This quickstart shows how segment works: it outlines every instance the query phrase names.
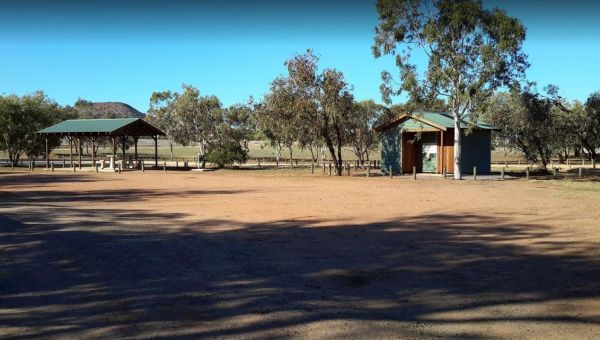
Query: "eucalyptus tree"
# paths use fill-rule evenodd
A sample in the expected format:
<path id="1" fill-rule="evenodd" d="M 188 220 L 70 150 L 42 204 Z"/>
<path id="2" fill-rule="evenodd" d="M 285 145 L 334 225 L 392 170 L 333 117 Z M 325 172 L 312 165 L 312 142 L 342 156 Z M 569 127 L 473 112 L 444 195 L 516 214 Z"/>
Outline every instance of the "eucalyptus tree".
<path id="1" fill-rule="evenodd" d="M 290 90 L 280 83 L 282 82 L 275 81 L 271 88 L 272 94 L 265 95 L 265 111 L 267 118 L 266 122 L 270 125 L 267 129 L 270 131 L 270 135 L 277 143 L 276 148 L 280 148 L 277 152 L 279 159 L 282 147 L 287 148 L 291 165 L 293 166 L 293 145 L 299 138 L 300 123 L 296 112 L 290 110 L 291 106 L 277 105 L 274 101 L 286 101 L 293 102 L 292 93 L 285 91 Z"/>
<path id="2" fill-rule="evenodd" d="M 182 89 L 182 93 L 175 93 L 172 105 L 176 119 L 175 124 L 174 135 L 175 141 L 183 145 L 196 144 L 199 149 L 198 160 L 202 162 L 203 167 L 205 162 L 204 158 L 212 144 L 222 138 L 220 127 L 224 122 L 223 112 L 221 103 L 216 96 L 201 96 L 199 90 L 195 87 L 183 84 Z"/>
<path id="3" fill-rule="evenodd" d="M 174 156 L 173 148 L 177 137 L 177 133 L 181 131 L 181 126 L 178 121 L 178 117 L 176 114 L 174 107 L 174 103 L 177 96 L 176 94 L 169 91 L 163 91 L 159 92 L 153 92 L 150 99 L 150 107 L 147 115 L 145 119 L 160 129 L 165 133 L 169 146 L 171 160 Z"/>
<path id="4" fill-rule="evenodd" d="M 539 164 L 542 170 L 546 170 L 552 156 L 560 152 L 563 134 L 558 127 L 560 118 L 557 114 L 558 103 L 551 93 L 543 95 L 529 89 L 521 92 L 515 90 L 508 92 L 497 93 L 486 102 L 485 119 L 499 128 L 498 134 L 499 145 L 520 150 L 528 160 Z"/>
<path id="5" fill-rule="evenodd" d="M 346 81 L 342 73 L 333 69 L 325 69 L 322 73 L 318 73 L 318 59 L 310 49 L 305 54 L 299 54 L 284 62 L 289 74 L 285 77 L 280 77 L 271 82 L 271 91 L 266 102 L 268 109 L 281 115 L 282 119 L 297 127 L 299 123 L 315 132 L 317 137 L 324 143 L 330 154 L 336 170 L 336 174 L 342 176 L 342 147 L 348 142 L 350 121 L 354 101 L 350 86 Z"/>
<path id="6" fill-rule="evenodd" d="M 279 166 L 283 148 L 286 147 L 290 155 L 290 162 L 293 156 L 292 146 L 298 138 L 298 126 L 296 116 L 285 111 L 280 107 L 276 106 L 274 102 L 274 94 L 267 94 L 262 103 L 256 106 L 256 115 L 258 123 L 258 128 L 262 138 L 266 139 L 267 143 L 275 150 L 275 155 L 276 165 Z M 277 89 L 279 96 L 283 96 L 281 89 Z"/>
<path id="7" fill-rule="evenodd" d="M 247 103 L 238 103 L 230 106 L 224 110 L 224 115 L 226 131 L 226 135 L 232 139 L 239 142 L 246 154 L 249 152 L 249 141 L 255 139 L 257 130 L 257 123 L 256 114 L 254 110 L 254 102 L 253 98 L 250 98 Z"/>
<path id="8" fill-rule="evenodd" d="M 359 160 L 360 166 L 364 165 L 365 160 L 369 162 L 369 153 L 376 147 L 378 140 L 377 135 L 373 128 L 387 110 L 381 105 L 377 104 L 372 100 L 366 100 L 354 104 L 352 114 L 349 118 L 350 122 L 350 136 L 349 140 L 354 153 Z"/>
<path id="9" fill-rule="evenodd" d="M 574 130 L 580 142 L 584 152 L 589 159 L 597 160 L 597 151 L 600 146 L 600 91 L 594 93 L 589 96 L 584 105 L 580 110 L 576 111 L 579 113 L 576 120 L 577 124 Z"/>
<path id="10" fill-rule="evenodd" d="M 0 96 L 0 150 L 7 153 L 10 161 L 14 165 L 18 164 L 20 158 L 23 154 L 30 158 L 42 155 L 45 151 L 45 138 L 36 135 L 36 132 L 42 129 L 66 119 L 75 118 L 78 114 L 70 107 L 61 107 L 54 101 L 48 98 L 42 91 L 20 97 L 15 95 L 5 96 Z M 60 145 L 60 137 L 49 137 L 49 148 L 52 149 Z"/>
<path id="11" fill-rule="evenodd" d="M 406 91 L 413 102 L 427 103 L 441 97 L 446 99 L 454 119 L 454 179 L 460 179 L 461 149 L 461 130 L 460 121 L 468 115 L 474 123 L 478 117 L 476 108 L 502 86 L 513 87 L 524 75 L 524 71 L 528 66 L 527 57 L 522 51 L 522 45 L 526 35 L 525 28 L 518 19 L 508 16 L 505 11 L 496 8 L 489 10 L 483 7 L 480 0 L 378 0 L 376 6 L 379 17 L 373 49 L 374 56 L 379 57 L 390 54 L 395 56 L 395 62 L 400 72 L 399 86 L 394 86 L 394 80 L 390 72 L 383 72 L 381 89 L 385 102 L 390 103 L 390 97 Z M 419 50 L 428 58 L 427 70 L 420 76 L 412 57 L 414 50 Z"/>

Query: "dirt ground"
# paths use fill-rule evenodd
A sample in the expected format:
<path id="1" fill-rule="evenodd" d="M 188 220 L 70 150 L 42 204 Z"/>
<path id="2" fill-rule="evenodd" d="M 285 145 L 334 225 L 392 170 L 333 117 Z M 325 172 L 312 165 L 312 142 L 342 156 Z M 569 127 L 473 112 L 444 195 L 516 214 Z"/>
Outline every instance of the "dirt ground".
<path id="1" fill-rule="evenodd" d="M 172 337 L 209 338 L 420 338 L 443 337 L 470 338 L 600 338 L 600 185 L 567 185 L 551 181 L 459 181 L 436 179 L 341 177 L 249 171 L 221 171 L 206 173 L 148 171 L 122 173 L 0 173 L 0 337 L 21 339 L 34 337 L 127 338 Z"/>

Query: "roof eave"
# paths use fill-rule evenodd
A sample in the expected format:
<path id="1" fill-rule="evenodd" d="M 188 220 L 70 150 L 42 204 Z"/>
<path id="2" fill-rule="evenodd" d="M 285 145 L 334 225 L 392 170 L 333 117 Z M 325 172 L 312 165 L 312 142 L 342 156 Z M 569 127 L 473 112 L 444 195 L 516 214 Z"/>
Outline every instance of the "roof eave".
<path id="1" fill-rule="evenodd" d="M 413 119 L 422 123 L 430 126 L 440 131 L 447 131 L 447 127 L 436 123 L 426 119 L 418 115 L 414 115 L 409 113 L 404 113 L 397 116 L 388 122 L 380 125 L 373 129 L 377 132 L 383 132 L 393 127 L 401 124 L 409 119 Z"/>

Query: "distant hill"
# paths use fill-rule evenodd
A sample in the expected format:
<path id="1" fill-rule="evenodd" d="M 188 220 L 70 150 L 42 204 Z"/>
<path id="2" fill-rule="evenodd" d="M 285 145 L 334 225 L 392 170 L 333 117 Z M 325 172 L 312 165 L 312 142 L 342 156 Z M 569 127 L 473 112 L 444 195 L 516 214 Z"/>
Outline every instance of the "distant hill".
<path id="1" fill-rule="evenodd" d="M 145 114 L 127 104 L 119 102 L 99 102 L 95 103 L 79 99 L 76 103 L 74 107 L 80 115 L 80 118 L 96 119 L 101 118 L 144 118 Z"/>

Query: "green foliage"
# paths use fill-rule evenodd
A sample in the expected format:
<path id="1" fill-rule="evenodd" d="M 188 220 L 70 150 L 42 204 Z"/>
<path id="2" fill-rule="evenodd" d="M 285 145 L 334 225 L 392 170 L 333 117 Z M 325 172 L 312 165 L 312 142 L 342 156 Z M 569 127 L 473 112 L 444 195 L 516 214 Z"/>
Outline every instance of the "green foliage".
<path id="1" fill-rule="evenodd" d="M 71 107 L 64 108 L 48 98 L 43 92 L 36 92 L 32 94 L 20 97 L 13 95 L 4 97 L 0 96 L 0 150 L 7 153 L 11 162 L 17 164 L 21 156 L 34 157 L 45 154 L 45 136 L 36 135 L 37 131 L 64 120 L 76 117 L 76 113 Z M 56 137 L 49 137 L 49 148 L 52 149 L 60 145 L 60 138 Z"/>
<path id="2" fill-rule="evenodd" d="M 193 86 L 183 85 L 181 93 L 166 91 L 153 93 L 150 99 L 149 121 L 155 124 L 165 132 L 170 143 L 171 155 L 174 142 L 185 146 L 193 144 L 199 146 L 199 156 L 204 161 L 215 160 L 215 164 L 222 166 L 245 160 L 248 150 L 248 142 L 254 134 L 254 123 L 252 107 L 252 102 L 246 105 L 240 104 L 224 109 L 216 96 L 201 96 L 199 90 Z M 241 154 L 233 144 L 237 144 L 242 150 Z"/>
<path id="3" fill-rule="evenodd" d="M 589 159 L 597 159 L 597 149 L 600 148 L 600 91 L 592 94 L 588 97 L 584 106 L 579 106 L 578 110 L 574 110 L 577 115 L 574 128 L 575 133 L 584 151 Z"/>
<path id="4" fill-rule="evenodd" d="M 353 113 L 354 100 L 351 91 L 350 85 L 346 82 L 342 73 L 333 69 L 327 69 L 318 74 L 318 59 L 310 49 L 306 53 L 297 55 L 285 62 L 289 76 L 275 79 L 271 84 L 271 91 L 266 97 L 262 105 L 261 112 L 267 112 L 267 122 L 271 121 L 276 125 L 267 125 L 269 129 L 262 129 L 268 133 L 274 133 L 275 138 L 288 137 L 297 139 L 300 133 L 305 137 L 315 138 L 314 145 L 322 143 L 327 147 L 335 166 L 337 175 L 342 174 L 342 147 L 348 143 L 352 137 L 350 132 L 350 118 Z M 303 144 L 310 143 L 303 140 Z"/>
<path id="5" fill-rule="evenodd" d="M 362 165 L 365 160 L 369 160 L 368 156 L 370 151 L 376 147 L 379 140 L 379 134 L 374 131 L 373 128 L 383 115 L 388 111 L 384 106 L 377 104 L 372 100 L 368 100 L 355 103 L 353 109 L 353 113 L 349 118 L 349 126 L 350 142 L 355 154 Z"/>
<path id="6" fill-rule="evenodd" d="M 551 157 L 558 156 L 561 162 L 569 158 L 572 152 L 582 151 L 588 159 L 595 159 L 597 155 L 597 150 L 600 146 L 600 93 L 593 93 L 584 104 L 577 101 L 570 103 L 558 95 L 558 87 L 549 84 L 544 95 L 535 92 L 530 89 L 521 92 L 499 93 L 490 99 L 482 111 L 486 119 L 501 129 L 497 133 L 496 142 L 501 146 L 518 149 L 523 152 L 530 161 L 539 162 L 544 170 L 549 162 Z"/>
<path id="7" fill-rule="evenodd" d="M 522 45 L 525 38 L 525 29 L 519 21 L 497 8 L 490 10 L 484 8 L 480 0 L 377 0 L 377 8 L 379 19 L 373 49 L 376 58 L 388 54 L 394 55 L 399 72 L 400 85 L 395 89 L 392 75 L 386 71 L 382 75 L 383 82 L 381 89 L 384 100 L 389 104 L 391 96 L 407 92 L 411 102 L 421 104 L 426 107 L 433 106 L 438 98 L 445 98 L 457 124 L 466 114 L 474 124 L 477 120 L 477 108 L 489 98 L 499 88 L 503 86 L 511 88 L 516 87 L 518 81 L 523 78 L 525 69 L 529 66 L 526 56 L 522 51 Z M 427 68 L 422 75 L 418 74 L 416 65 L 411 62 L 414 49 L 418 49 L 425 53 L 429 60 Z M 460 133 L 455 138 L 455 169 L 460 169 Z M 460 178 L 460 173 L 455 172 L 455 177 Z"/>
<path id="8" fill-rule="evenodd" d="M 486 119 L 501 130 L 496 133 L 500 145 L 518 149 L 523 152 L 528 160 L 539 163 L 544 170 L 551 158 L 559 149 L 563 130 L 558 128 L 560 124 L 560 115 L 557 115 L 558 103 L 555 97 L 545 97 L 530 90 L 521 92 L 515 91 L 499 93 L 492 97 L 486 105 L 485 114 Z"/>
<path id="9" fill-rule="evenodd" d="M 222 167 L 236 163 L 246 163 L 248 156 L 247 150 L 244 149 L 240 143 L 233 140 L 227 140 L 223 143 L 220 143 L 212 146 L 211 148 L 205 156 L 205 160 L 212 163 Z"/>

